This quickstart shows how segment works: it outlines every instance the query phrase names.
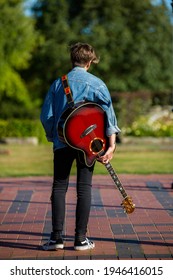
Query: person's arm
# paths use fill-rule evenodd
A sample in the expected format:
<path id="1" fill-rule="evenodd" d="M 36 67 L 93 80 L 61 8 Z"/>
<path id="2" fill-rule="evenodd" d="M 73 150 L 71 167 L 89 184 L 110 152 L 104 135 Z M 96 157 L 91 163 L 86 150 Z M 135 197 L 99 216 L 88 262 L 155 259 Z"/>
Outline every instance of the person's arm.
<path id="1" fill-rule="evenodd" d="M 45 99 L 44 103 L 42 107 L 40 118 L 42 124 L 45 131 L 46 135 L 48 141 L 53 142 L 53 136 L 54 118 L 53 101 L 53 85 L 52 85 L 49 90 Z"/>
<path id="2" fill-rule="evenodd" d="M 113 134 L 107 138 L 109 138 L 109 146 L 107 150 L 103 156 L 99 157 L 98 161 L 102 162 L 104 164 L 109 162 L 113 157 L 114 152 L 116 148 L 116 134 Z"/>
<path id="3" fill-rule="evenodd" d="M 108 163 L 108 161 L 112 159 L 116 146 L 116 135 L 121 131 L 118 126 L 116 116 L 114 111 L 112 102 L 111 97 L 106 85 L 102 85 L 97 93 L 97 101 L 103 108 L 107 116 L 107 121 L 105 129 L 106 134 L 109 140 L 109 146 L 107 150 L 104 155 L 99 158 L 98 160 L 103 163 Z"/>

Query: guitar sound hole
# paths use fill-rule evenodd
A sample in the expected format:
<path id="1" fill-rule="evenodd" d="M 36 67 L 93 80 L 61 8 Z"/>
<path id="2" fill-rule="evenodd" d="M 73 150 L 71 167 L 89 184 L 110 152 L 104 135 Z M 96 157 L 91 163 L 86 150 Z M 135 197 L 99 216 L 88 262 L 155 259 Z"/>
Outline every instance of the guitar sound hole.
<path id="1" fill-rule="evenodd" d="M 98 139 L 94 139 L 91 143 L 91 147 L 90 148 L 93 153 L 98 153 L 103 149 L 104 145 L 104 143 L 102 139 L 96 138 Z"/>

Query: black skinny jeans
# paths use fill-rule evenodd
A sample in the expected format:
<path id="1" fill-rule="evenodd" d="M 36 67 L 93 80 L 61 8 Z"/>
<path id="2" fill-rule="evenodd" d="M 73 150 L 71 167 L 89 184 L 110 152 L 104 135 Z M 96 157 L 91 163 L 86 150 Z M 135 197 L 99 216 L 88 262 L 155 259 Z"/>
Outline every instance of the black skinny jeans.
<path id="1" fill-rule="evenodd" d="M 68 188 L 69 180 L 70 173 L 73 161 L 76 159 L 77 169 L 77 183 L 76 187 L 77 195 L 76 216 L 75 233 L 76 236 L 85 236 L 87 231 L 87 227 L 89 216 L 91 204 L 91 197 L 92 177 L 94 168 L 94 164 L 92 167 L 87 167 L 84 163 L 83 157 L 83 153 L 69 147 L 65 147 L 67 148 L 57 149 L 54 153 L 54 175 L 52 193 L 52 224 L 53 232 L 59 231 L 63 231 L 64 222 L 65 218 L 65 201 L 66 193 Z"/>

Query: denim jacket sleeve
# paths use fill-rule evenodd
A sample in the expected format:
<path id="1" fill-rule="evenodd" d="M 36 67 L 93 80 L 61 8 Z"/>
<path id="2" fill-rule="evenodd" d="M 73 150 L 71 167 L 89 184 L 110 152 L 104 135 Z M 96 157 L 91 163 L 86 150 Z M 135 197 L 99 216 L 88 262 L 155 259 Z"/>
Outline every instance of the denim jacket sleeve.
<path id="1" fill-rule="evenodd" d="M 116 116 L 113 107 L 111 97 L 106 85 L 104 84 L 98 88 L 98 89 L 96 93 L 97 101 L 102 106 L 106 113 L 107 117 L 107 123 L 106 132 L 107 136 L 109 136 L 115 133 L 117 134 L 121 131 L 118 126 Z"/>
<path id="2" fill-rule="evenodd" d="M 53 83 L 49 90 L 44 101 L 41 112 L 40 119 L 46 134 L 47 140 L 51 142 L 53 142 L 53 138 L 54 124 L 55 119 L 54 115 L 54 111 L 53 106 L 54 102 L 53 98 L 54 100 L 54 86 Z"/>

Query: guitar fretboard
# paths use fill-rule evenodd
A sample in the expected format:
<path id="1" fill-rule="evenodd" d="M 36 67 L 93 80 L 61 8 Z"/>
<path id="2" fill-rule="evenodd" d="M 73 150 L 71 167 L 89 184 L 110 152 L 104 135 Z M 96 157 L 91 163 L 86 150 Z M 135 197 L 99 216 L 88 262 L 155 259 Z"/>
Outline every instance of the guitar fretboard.
<path id="1" fill-rule="evenodd" d="M 109 162 L 105 164 L 105 166 L 112 178 L 115 183 L 115 184 L 121 193 L 124 198 L 128 197 L 127 196 L 127 195 L 124 188 L 123 187 L 120 181 L 113 168 L 110 162 Z"/>

